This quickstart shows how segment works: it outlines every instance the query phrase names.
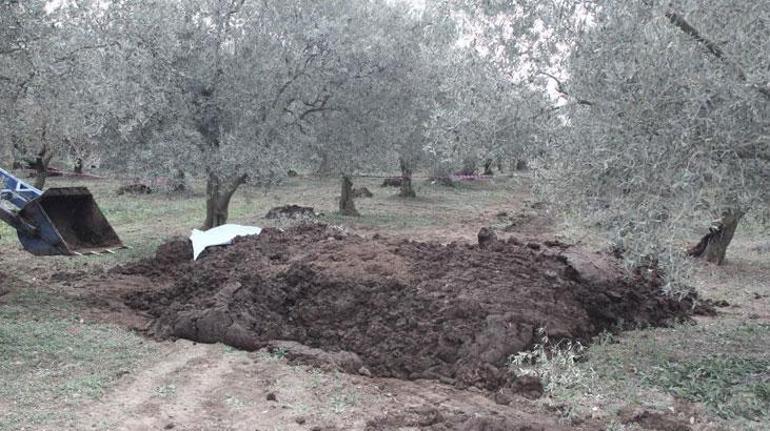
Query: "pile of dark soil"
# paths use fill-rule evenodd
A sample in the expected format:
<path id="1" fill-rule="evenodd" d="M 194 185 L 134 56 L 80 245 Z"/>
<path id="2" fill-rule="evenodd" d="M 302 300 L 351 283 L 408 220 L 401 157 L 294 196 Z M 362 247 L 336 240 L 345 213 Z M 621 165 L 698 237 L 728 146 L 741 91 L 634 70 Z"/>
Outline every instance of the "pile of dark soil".
<path id="1" fill-rule="evenodd" d="M 554 242 L 524 244 L 512 239 L 504 241 L 493 238 L 482 248 L 477 245 L 425 243 L 354 236 L 322 225 L 302 225 L 285 230 L 265 229 L 261 235 L 236 239 L 232 246 L 216 249 L 194 263 L 186 255 L 190 244 L 182 239 L 161 246 L 155 259 L 120 269 L 123 273 L 140 274 L 149 277 L 147 291 L 130 294 L 126 299 L 129 306 L 155 316 L 153 332 L 158 337 L 180 337 L 203 342 L 220 342 L 249 350 L 265 347 L 275 340 L 288 340 L 328 351 L 347 351 L 359 356 L 367 374 L 408 379 L 433 378 L 463 386 L 499 389 L 512 384 L 505 365 L 510 355 L 531 347 L 537 340 L 537 328 L 545 328 L 552 340 L 565 338 L 587 340 L 604 330 L 627 326 L 665 325 L 675 319 L 687 319 L 695 298 L 676 301 L 660 294 L 660 277 L 650 269 L 627 275 L 612 258 Z"/>
<path id="2" fill-rule="evenodd" d="M 140 183 L 131 184 L 122 186 L 115 191 L 118 196 L 126 195 L 130 195 L 153 194 L 153 189 L 145 184 Z"/>
<path id="3" fill-rule="evenodd" d="M 313 207 L 309 207 L 296 205 L 284 205 L 286 206 L 275 207 L 268 211 L 265 217 L 267 219 L 276 219 L 285 218 L 289 219 L 310 218 L 315 218 L 316 214 Z"/>
<path id="4" fill-rule="evenodd" d="M 388 177 L 390 178 L 385 178 L 382 184 L 381 183 L 381 187 L 401 187 L 403 179 L 402 177 Z"/>
<path id="5" fill-rule="evenodd" d="M 353 197 L 356 198 L 370 198 L 374 196 L 372 192 L 366 187 L 361 187 L 359 188 L 354 188 L 353 191 Z"/>

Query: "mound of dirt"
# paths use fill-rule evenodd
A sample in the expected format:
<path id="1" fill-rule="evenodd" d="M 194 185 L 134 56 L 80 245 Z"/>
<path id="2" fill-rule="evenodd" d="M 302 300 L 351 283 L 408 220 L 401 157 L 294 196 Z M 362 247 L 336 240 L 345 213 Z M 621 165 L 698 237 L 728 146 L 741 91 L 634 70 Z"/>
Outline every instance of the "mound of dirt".
<path id="1" fill-rule="evenodd" d="M 359 188 L 354 188 L 353 191 L 353 197 L 356 198 L 370 198 L 374 196 L 372 192 L 366 187 L 361 187 Z"/>
<path id="2" fill-rule="evenodd" d="M 216 249 L 196 262 L 178 259 L 182 245 L 177 240 L 160 248 L 155 259 L 120 269 L 124 272 L 149 276 L 147 291 L 128 295 L 127 305 L 154 316 L 153 333 L 160 337 L 179 337 L 207 343 L 220 342 L 250 350 L 266 347 L 276 340 L 294 341 L 317 349 L 355 353 L 370 374 L 407 379 L 432 378 L 463 386 L 474 386 L 494 390 L 514 384 L 505 364 L 511 354 L 528 349 L 537 341 L 537 328 L 545 328 L 552 339 L 570 338 L 586 341 L 603 330 L 626 326 L 664 325 L 674 319 L 687 319 L 695 298 L 675 301 L 660 294 L 660 277 L 651 269 L 627 275 L 613 258 L 556 243 L 535 244 L 491 239 L 483 245 L 426 243 L 355 236 L 323 225 L 302 225 L 282 231 L 267 228 L 258 236 L 237 238 L 232 246 Z"/>
<path id="3" fill-rule="evenodd" d="M 154 258 L 145 260 L 126 266 L 118 267 L 115 271 L 122 274 L 129 275 L 139 275 L 156 278 L 160 277 L 173 276 L 180 266 L 182 266 L 186 263 L 192 262 L 193 256 L 193 249 L 191 241 L 187 238 L 179 236 L 170 239 L 157 248 Z M 202 252 L 201 256 L 207 255 L 212 248 L 210 248 Z"/>
<path id="4" fill-rule="evenodd" d="M 132 184 L 121 186 L 116 192 L 117 196 L 128 195 L 134 195 L 149 194 L 153 193 L 153 189 L 144 184 L 140 183 Z"/>
<path id="5" fill-rule="evenodd" d="M 390 178 L 385 178 L 382 184 L 381 183 L 381 187 L 401 187 L 403 179 L 402 177 L 388 177 Z"/>
<path id="6" fill-rule="evenodd" d="M 286 218 L 290 219 L 309 218 L 316 218 L 315 208 L 295 205 L 286 205 L 279 207 L 275 207 L 268 211 L 265 217 L 267 219 L 275 219 Z"/>

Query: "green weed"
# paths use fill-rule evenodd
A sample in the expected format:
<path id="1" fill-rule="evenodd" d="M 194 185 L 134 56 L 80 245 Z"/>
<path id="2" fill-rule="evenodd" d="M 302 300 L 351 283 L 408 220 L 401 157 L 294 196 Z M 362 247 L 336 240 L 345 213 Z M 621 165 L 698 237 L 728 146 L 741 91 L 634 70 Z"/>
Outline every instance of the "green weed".
<path id="1" fill-rule="evenodd" d="M 702 403 L 719 416 L 729 418 L 740 416 L 750 419 L 770 413 L 770 360 L 762 359 L 744 358 L 723 354 L 695 360 L 669 361 L 654 366 L 642 379 L 643 384 L 657 386 L 674 395 L 693 401 Z"/>
<path id="2" fill-rule="evenodd" d="M 0 404 L 11 406 L 0 415 L 0 431 L 56 423 L 69 420 L 72 411 L 84 402 L 100 397 L 120 376 L 136 368 L 140 361 L 154 350 L 140 337 L 110 325 L 85 324 L 75 316 L 78 304 L 31 289 L 25 289 L 6 300 L 9 304 L 0 306 Z"/>

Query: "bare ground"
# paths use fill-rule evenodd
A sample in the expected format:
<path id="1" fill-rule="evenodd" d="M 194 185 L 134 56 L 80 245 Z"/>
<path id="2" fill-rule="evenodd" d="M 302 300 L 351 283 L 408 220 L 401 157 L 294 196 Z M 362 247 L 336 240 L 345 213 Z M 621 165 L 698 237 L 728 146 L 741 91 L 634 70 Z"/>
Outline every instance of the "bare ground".
<path id="1" fill-rule="evenodd" d="M 79 427 L 100 429 L 135 430 L 179 429 L 184 430 L 257 430 L 361 429 L 380 426 L 375 429 L 399 429 L 401 424 L 413 429 L 421 425 L 442 429 L 441 424 L 451 420 L 453 424 L 483 419 L 506 420 L 511 424 L 531 425 L 533 429 L 566 429 L 555 420 L 545 419 L 543 410 L 519 399 L 516 407 L 501 407 L 480 392 L 458 390 L 448 386 L 429 381 L 410 382 L 393 379 L 370 378 L 334 372 L 325 372 L 315 368 L 289 365 L 285 359 L 262 352 L 248 354 L 230 350 L 221 345 L 203 345 L 181 340 L 173 343 L 164 343 L 153 365 L 123 379 L 109 395 L 84 407 L 77 420 Z M 409 412 L 417 418 L 412 427 L 400 417 Z M 591 426 L 575 429 L 596 429 Z M 389 420 L 394 426 L 385 426 Z"/>

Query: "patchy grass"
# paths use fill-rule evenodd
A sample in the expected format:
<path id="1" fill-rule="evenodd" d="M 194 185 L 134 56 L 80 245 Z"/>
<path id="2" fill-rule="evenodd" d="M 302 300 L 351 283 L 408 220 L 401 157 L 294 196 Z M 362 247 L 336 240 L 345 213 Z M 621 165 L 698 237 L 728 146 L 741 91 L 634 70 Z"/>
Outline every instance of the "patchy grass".
<path id="1" fill-rule="evenodd" d="M 720 325 L 679 326 L 675 328 L 631 333 L 620 338 L 620 342 L 593 346 L 589 353 L 589 361 L 599 373 L 613 380 L 637 382 L 641 385 L 657 389 L 674 396 L 701 403 L 711 412 L 723 418 L 733 418 L 737 416 L 752 420 L 770 419 L 770 398 L 765 397 L 770 383 L 770 357 L 765 347 L 770 345 L 770 324 L 740 324 Z"/>
<path id="2" fill-rule="evenodd" d="M 694 403 L 705 411 L 701 422 L 714 422 L 730 429 L 770 429 L 770 352 L 766 351 L 770 343 L 770 324 L 719 320 L 708 323 L 625 332 L 617 336 L 605 335 L 584 352 L 583 356 L 562 369 L 561 376 L 591 376 L 568 384 L 552 386 L 550 403 L 555 404 L 566 418 L 592 416 L 613 418 L 619 410 L 630 405 L 657 411 L 674 409 L 678 399 Z"/>
<path id="3" fill-rule="evenodd" d="M 715 357 L 702 358 L 692 361 L 670 361 L 655 367 L 642 381 L 646 384 L 661 387 L 667 392 L 685 399 L 702 403 L 719 416 L 725 418 L 740 416 L 749 419 L 754 419 L 767 415 L 770 410 L 770 360 L 736 357 L 729 355 L 719 355 Z"/>
<path id="4" fill-rule="evenodd" d="M 4 297 L 4 304 L 0 305 L 0 430 L 11 430 L 47 427 L 51 428 L 68 423 L 74 411 L 85 402 L 98 398 L 123 375 L 132 371 L 154 348 L 138 336 L 119 328 L 109 325 L 86 324 L 77 317 L 78 305 L 39 290 L 29 288 Z"/>

